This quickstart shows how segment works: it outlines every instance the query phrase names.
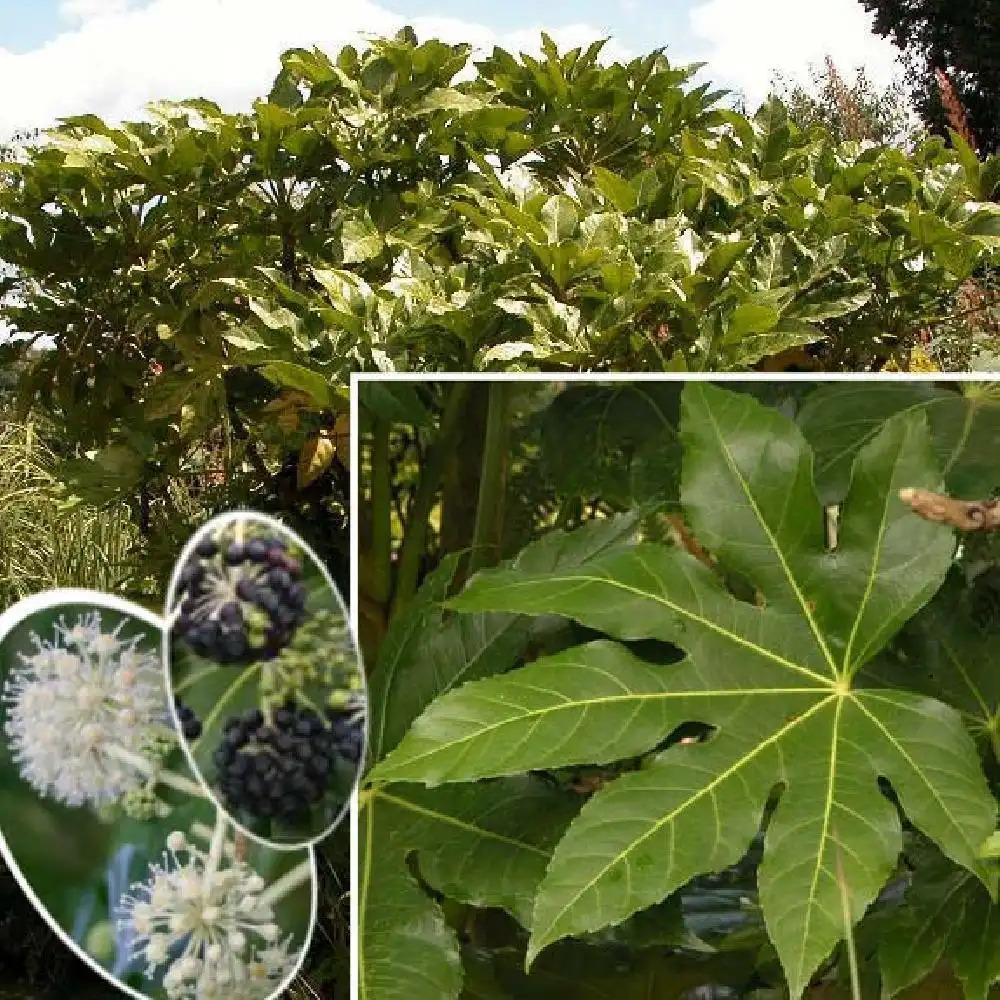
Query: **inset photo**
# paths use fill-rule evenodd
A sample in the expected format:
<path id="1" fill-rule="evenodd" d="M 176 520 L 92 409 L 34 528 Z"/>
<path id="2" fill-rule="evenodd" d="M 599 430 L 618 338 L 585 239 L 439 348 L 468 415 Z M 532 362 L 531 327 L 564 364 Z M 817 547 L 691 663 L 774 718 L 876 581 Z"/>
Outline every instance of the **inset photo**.
<path id="1" fill-rule="evenodd" d="M 24 600 L 0 616 L 0 673 L 3 737 L 0 741 L 0 842 L 6 864 L 42 917 L 81 959 L 130 996 L 155 1000 L 264 1000 L 281 994 L 301 966 L 316 918 L 317 871 L 311 850 L 278 851 L 247 839 L 217 808 L 191 773 L 181 748 L 163 677 L 164 628 L 156 615 L 111 596 L 89 591 L 50 591 Z"/>
<path id="2" fill-rule="evenodd" d="M 371 748 L 359 798 L 358 889 L 361 996 L 379 1000 L 734 997 L 775 998 L 938 996 L 984 1000 L 1000 977 L 1000 907 L 994 894 L 1000 847 L 1000 383 L 932 379 L 516 378 L 404 380 L 360 376 L 357 498 L 361 632 L 371 691 Z"/>
<path id="3" fill-rule="evenodd" d="M 364 754 L 366 697 L 362 665 L 342 598 L 325 567 L 301 539 L 275 519 L 257 513 L 235 512 L 215 518 L 198 531 L 185 548 L 175 570 L 168 595 L 169 642 L 167 672 L 175 715 L 191 762 L 205 786 L 238 827 L 259 840 L 280 847 L 305 846 L 327 835 L 346 815 Z"/>

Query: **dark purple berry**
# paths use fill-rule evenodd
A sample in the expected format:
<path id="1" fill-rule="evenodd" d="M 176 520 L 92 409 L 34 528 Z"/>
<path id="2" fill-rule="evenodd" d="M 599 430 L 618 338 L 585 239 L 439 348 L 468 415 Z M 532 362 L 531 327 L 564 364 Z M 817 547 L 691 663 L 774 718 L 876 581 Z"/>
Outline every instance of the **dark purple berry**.
<path id="1" fill-rule="evenodd" d="M 255 539 L 248 542 L 245 548 L 245 552 L 246 558 L 255 563 L 262 563 L 266 561 L 268 549 L 266 543 L 259 539 Z"/>
<path id="2" fill-rule="evenodd" d="M 194 550 L 197 556 L 203 559 L 209 559 L 215 556 L 218 551 L 218 547 L 214 541 L 207 537 L 200 540 L 196 545 Z"/>
<path id="3" fill-rule="evenodd" d="M 307 591 L 305 586 L 301 582 L 293 584 L 288 590 L 287 597 L 290 606 L 297 610 L 301 610 L 305 605 L 307 597 Z"/>

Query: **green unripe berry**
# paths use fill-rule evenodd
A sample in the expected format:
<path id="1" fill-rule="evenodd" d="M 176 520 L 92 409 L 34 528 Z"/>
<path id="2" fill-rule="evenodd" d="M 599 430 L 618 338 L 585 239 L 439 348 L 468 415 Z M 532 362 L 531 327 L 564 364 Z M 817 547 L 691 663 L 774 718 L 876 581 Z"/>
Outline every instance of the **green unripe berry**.
<path id="1" fill-rule="evenodd" d="M 114 929 L 111 922 L 105 920 L 94 925 L 88 932 L 84 941 L 84 947 L 86 952 L 103 964 L 113 961 L 116 950 L 116 938 Z"/>

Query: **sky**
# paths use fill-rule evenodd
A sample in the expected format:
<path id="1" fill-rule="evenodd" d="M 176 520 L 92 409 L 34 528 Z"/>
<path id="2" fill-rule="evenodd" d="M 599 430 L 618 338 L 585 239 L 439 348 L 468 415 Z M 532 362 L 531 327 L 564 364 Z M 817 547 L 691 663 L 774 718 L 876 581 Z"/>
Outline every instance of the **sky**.
<path id="1" fill-rule="evenodd" d="M 331 53 L 365 35 L 389 34 L 409 22 L 420 36 L 470 42 L 485 52 L 495 44 L 517 51 L 537 51 L 540 32 L 545 29 L 564 48 L 609 36 L 608 57 L 635 57 L 662 46 L 673 63 L 707 62 L 698 80 L 741 92 L 753 107 L 767 95 L 773 72 L 805 81 L 810 67 L 830 55 L 844 74 L 862 65 L 874 81 L 886 83 L 899 71 L 892 44 L 871 35 L 870 19 L 857 0 L 546 0 L 225 0 L 0 0 L 0 139 L 21 128 L 45 128 L 63 116 L 93 112 L 110 121 L 135 119 L 149 100 L 207 97 L 233 111 L 248 108 L 253 98 L 267 93 L 285 48 L 318 46 Z"/>

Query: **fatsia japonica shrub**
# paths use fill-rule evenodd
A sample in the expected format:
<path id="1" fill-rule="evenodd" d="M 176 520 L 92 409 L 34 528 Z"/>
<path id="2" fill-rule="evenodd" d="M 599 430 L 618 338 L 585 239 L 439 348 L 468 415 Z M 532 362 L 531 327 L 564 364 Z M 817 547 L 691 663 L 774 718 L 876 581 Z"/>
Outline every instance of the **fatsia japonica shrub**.
<path id="1" fill-rule="evenodd" d="M 774 385 L 700 382 L 628 386 L 656 403 L 664 418 L 640 450 L 680 466 L 630 506 L 621 474 L 612 512 L 566 532 L 548 522 L 519 553 L 462 581 L 460 552 L 445 556 L 409 604 L 392 619 L 371 672 L 370 771 L 360 801 L 361 997 L 542 997 L 558 988 L 569 995 L 673 997 L 705 984 L 798 997 L 852 981 L 856 994 L 891 996 L 934 975 L 971 1000 L 984 1000 L 1000 973 L 1000 906 L 996 901 L 1000 710 L 996 645 L 1000 629 L 1000 551 L 993 532 L 957 534 L 930 502 L 946 493 L 980 499 L 960 509 L 993 511 L 1000 390 L 992 384 L 885 382 Z M 579 425 L 582 417 L 628 399 L 620 386 L 572 386 L 557 392 L 548 409 Z"/>
<path id="2" fill-rule="evenodd" d="M 83 453 L 67 470 L 81 490 L 134 497 L 142 483 L 157 501 L 170 475 L 224 476 L 224 499 L 297 516 L 303 532 L 326 510 L 326 535 L 339 531 L 330 511 L 346 493 L 342 464 L 332 448 L 351 370 L 743 369 L 808 344 L 819 366 L 859 368 L 904 361 L 918 330 L 950 310 L 954 290 L 994 253 L 1000 229 L 977 159 L 929 141 L 914 152 L 836 142 L 822 131 L 802 132 L 774 100 L 749 117 L 734 113 L 659 50 L 624 63 L 602 64 L 600 44 L 562 53 L 546 38 L 538 58 L 495 50 L 473 68 L 470 46 L 418 39 L 409 31 L 334 55 L 298 48 L 285 53 L 272 90 L 249 110 L 229 111 L 203 99 L 155 102 L 144 120 L 112 125 L 91 114 L 70 118 L 0 168 L 0 284 L 5 322 L 28 338 L 49 337 L 52 349 L 33 353 L 22 396 L 54 411 Z"/>

